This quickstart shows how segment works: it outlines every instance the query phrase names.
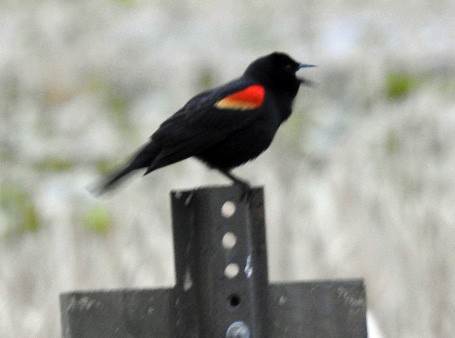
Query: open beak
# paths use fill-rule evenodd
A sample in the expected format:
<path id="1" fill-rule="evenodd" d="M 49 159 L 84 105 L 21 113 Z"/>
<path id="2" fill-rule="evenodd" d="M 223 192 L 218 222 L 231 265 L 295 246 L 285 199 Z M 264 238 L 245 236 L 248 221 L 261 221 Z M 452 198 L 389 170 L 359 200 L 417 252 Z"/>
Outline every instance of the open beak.
<path id="1" fill-rule="evenodd" d="M 304 78 L 300 77 L 298 77 L 298 81 L 299 80 L 301 85 L 310 86 L 314 85 L 313 84 L 313 82 Z M 298 70 L 304 68 L 316 67 L 316 65 L 310 64 L 306 64 L 302 63 L 298 65 Z"/>
<path id="2" fill-rule="evenodd" d="M 305 68 L 313 67 L 317 67 L 316 65 L 310 64 L 306 64 L 303 63 L 299 64 L 298 68 L 300 69 Z"/>

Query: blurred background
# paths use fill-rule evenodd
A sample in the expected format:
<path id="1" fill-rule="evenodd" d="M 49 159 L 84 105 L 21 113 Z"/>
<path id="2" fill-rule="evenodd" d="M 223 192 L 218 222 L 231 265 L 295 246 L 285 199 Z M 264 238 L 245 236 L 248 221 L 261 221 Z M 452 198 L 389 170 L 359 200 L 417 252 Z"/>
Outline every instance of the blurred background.
<path id="1" fill-rule="evenodd" d="M 0 7 L 0 337 L 60 337 L 58 293 L 70 290 L 173 286 L 174 280 L 169 194 L 170 190 L 229 183 L 222 177 L 192 158 L 142 178 L 139 174 L 110 197 L 96 198 L 87 190 L 102 175 L 130 156 L 165 119 L 198 92 L 238 77 L 253 59 L 276 50 L 286 52 L 301 62 L 318 64 L 318 68 L 300 72 L 316 83 L 313 88 L 303 87 L 297 97 L 293 117 L 280 129 L 270 149 L 255 161 L 234 172 L 265 189 L 270 280 L 274 281 L 358 277 L 365 278 L 369 308 L 375 337 L 455 337 L 455 1 L 296 1 L 248 1 L 77 0 L 1 0 Z"/>

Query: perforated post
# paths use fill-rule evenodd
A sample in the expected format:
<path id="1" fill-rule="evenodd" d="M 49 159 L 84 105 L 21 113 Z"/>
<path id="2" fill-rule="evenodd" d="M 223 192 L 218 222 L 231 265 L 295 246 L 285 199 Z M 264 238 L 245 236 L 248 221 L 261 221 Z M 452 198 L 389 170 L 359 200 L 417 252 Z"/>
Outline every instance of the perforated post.
<path id="1" fill-rule="evenodd" d="M 193 305 L 177 312 L 177 320 L 189 323 L 180 327 L 185 330 L 192 322 L 199 326 L 198 337 L 223 337 L 233 323 L 242 322 L 249 330 L 252 337 L 266 337 L 267 323 L 266 317 L 268 284 L 263 201 L 262 189 L 254 189 L 249 203 L 239 200 L 240 190 L 230 188 L 202 189 L 195 191 L 172 193 L 173 222 L 177 288 L 183 290 L 182 299 Z M 183 331 L 176 332 L 183 336 Z"/>
<path id="2" fill-rule="evenodd" d="M 119 338 L 123 337 L 196 338 L 260 338 L 367 337 L 365 288 L 362 280 L 338 280 L 283 283 L 268 283 L 263 197 L 263 189 L 254 189 L 249 203 L 239 200 L 241 193 L 237 186 L 205 188 L 171 193 L 172 205 L 176 283 L 173 288 L 161 289 L 94 291 L 73 291 L 60 295 L 63 334 L 64 338 Z"/>

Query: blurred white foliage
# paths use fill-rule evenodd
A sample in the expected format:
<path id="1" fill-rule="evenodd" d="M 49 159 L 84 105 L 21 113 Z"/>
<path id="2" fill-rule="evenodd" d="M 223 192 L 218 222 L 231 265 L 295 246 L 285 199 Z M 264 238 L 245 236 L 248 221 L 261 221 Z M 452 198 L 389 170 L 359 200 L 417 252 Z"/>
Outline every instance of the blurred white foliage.
<path id="1" fill-rule="evenodd" d="M 270 150 L 254 162 L 235 171 L 255 184 L 265 185 L 270 275 L 273 280 L 316 278 L 362 277 L 366 280 L 369 306 L 375 316 L 374 330 L 386 337 L 451 337 L 455 335 L 455 207 L 455 110 L 453 73 L 455 4 L 449 1 L 347 2 L 320 1 L 303 3 L 295 0 L 252 2 L 197 1 L 174 3 L 159 1 L 1 1 L 0 5 L 0 139 L 1 145 L 0 190 L 12 186 L 24 191 L 38 212 L 40 227 L 35 231 L 16 231 L 9 211 L 0 207 L 0 337 L 60 337 L 58 293 L 75 289 L 172 286 L 174 279 L 168 191 L 226 182 L 223 178 L 191 159 L 143 178 L 139 175 L 110 198 L 98 199 L 90 195 L 86 188 L 98 178 L 97 161 L 106 161 L 111 166 L 127 157 L 168 116 L 196 92 L 238 76 L 252 59 L 273 50 L 283 50 L 300 60 L 320 65 L 304 74 L 316 82 L 315 88 L 301 88 L 293 117 L 283 126 Z M 399 70 L 423 76 L 423 83 L 402 99 L 392 100 L 384 93 L 387 74 Z M 108 210 L 112 220 L 109 231 L 98 233 L 83 226 L 83 216 L 97 205 Z M 68 170 L 39 170 L 41 161 L 70 161 Z"/>

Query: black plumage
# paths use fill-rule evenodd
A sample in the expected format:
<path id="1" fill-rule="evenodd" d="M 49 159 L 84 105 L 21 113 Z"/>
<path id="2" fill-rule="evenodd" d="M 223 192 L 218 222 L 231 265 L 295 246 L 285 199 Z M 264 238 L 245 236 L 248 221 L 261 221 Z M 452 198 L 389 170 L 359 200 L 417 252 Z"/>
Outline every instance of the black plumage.
<path id="1" fill-rule="evenodd" d="M 98 192 L 102 193 L 112 189 L 129 174 L 137 170 L 146 168 L 146 174 L 163 167 L 190 157 L 195 157 L 206 163 L 209 167 L 217 169 L 236 183 L 248 188 L 248 183 L 231 174 L 230 170 L 255 158 L 268 148 L 278 128 L 291 114 L 293 101 L 302 83 L 307 84 L 306 80 L 297 78 L 296 73 L 300 68 L 313 66 L 299 63 L 285 54 L 276 52 L 260 58 L 251 63 L 241 77 L 224 85 L 204 92 L 194 97 L 178 111 L 162 123 L 149 140 L 125 165 L 104 179 L 99 186 Z"/>

